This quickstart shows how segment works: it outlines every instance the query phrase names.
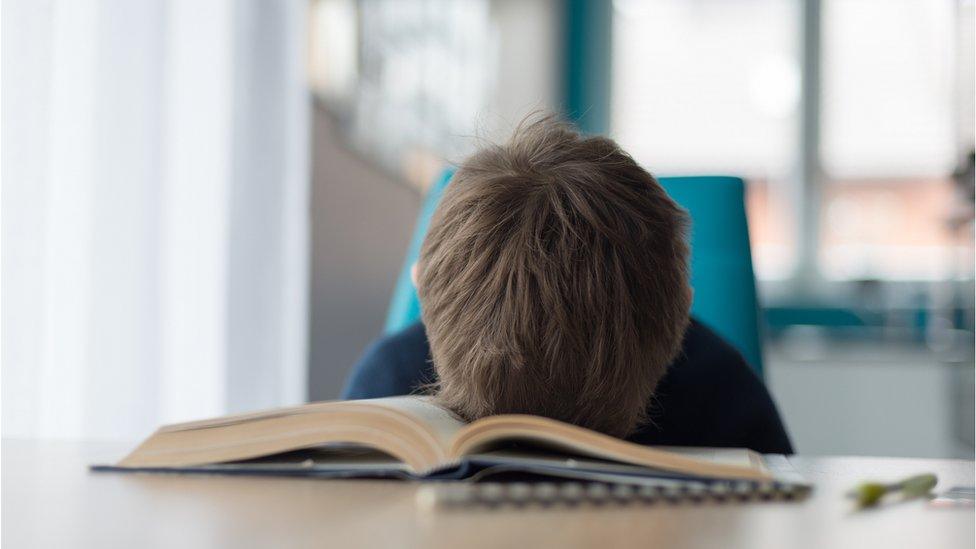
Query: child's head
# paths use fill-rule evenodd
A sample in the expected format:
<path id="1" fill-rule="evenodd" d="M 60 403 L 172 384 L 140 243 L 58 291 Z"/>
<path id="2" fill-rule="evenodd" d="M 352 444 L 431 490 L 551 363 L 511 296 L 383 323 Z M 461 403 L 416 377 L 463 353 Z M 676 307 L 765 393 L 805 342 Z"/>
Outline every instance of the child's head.
<path id="1" fill-rule="evenodd" d="M 649 397 L 680 347 L 689 316 L 691 296 L 687 270 L 686 213 L 670 199 L 653 177 L 610 139 L 585 136 L 550 117 L 522 124 L 507 144 L 487 147 L 466 160 L 459 168 L 434 215 L 419 260 L 418 289 L 438 382 L 437 399 L 469 420 L 500 413 L 527 413 L 549 417 L 623 437 L 643 420 Z"/>

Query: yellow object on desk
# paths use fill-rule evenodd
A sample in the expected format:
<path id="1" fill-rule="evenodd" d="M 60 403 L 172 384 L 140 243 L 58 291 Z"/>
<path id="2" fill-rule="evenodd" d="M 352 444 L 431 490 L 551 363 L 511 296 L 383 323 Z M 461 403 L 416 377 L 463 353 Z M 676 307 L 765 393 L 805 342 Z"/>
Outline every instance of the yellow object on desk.
<path id="1" fill-rule="evenodd" d="M 900 494 L 902 500 L 915 498 L 929 495 L 938 482 L 937 476 L 933 474 L 920 474 L 905 479 L 899 482 L 888 484 L 877 482 L 864 482 L 847 495 L 854 498 L 860 508 L 874 507 L 888 494 Z"/>

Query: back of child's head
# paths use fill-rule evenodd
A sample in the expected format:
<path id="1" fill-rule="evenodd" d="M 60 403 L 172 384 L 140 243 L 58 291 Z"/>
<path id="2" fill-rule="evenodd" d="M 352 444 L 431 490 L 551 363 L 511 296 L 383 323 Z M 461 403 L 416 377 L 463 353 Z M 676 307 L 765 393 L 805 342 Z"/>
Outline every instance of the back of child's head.
<path id="1" fill-rule="evenodd" d="M 501 413 L 525 413 L 549 417 L 618 436 L 625 436 L 644 420 L 648 402 L 658 383 L 679 350 L 688 321 L 691 296 L 687 270 L 686 213 L 672 201 L 654 178 L 608 138 L 583 136 L 565 124 L 544 116 L 521 124 L 507 144 L 488 146 L 461 163 L 434 215 L 418 261 L 418 290 L 437 378 L 436 399 L 468 420 Z"/>

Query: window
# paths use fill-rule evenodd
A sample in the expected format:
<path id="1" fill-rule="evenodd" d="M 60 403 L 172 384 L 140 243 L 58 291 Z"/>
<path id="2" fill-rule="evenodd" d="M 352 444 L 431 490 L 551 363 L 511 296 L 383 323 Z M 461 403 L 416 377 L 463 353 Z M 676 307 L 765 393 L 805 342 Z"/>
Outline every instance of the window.
<path id="1" fill-rule="evenodd" d="M 961 44 L 956 22 L 967 24 L 956 2 L 925 0 L 828 0 L 823 5 L 822 94 L 822 132 L 823 202 L 818 254 L 821 273 L 828 279 L 941 279 L 958 275 L 954 248 L 967 245 L 952 230 L 948 222 L 956 201 L 951 175 L 972 143 L 972 59 L 963 67 L 955 45 Z M 969 115 L 963 122 L 964 100 L 969 102 Z M 968 94 L 962 88 L 969 81 Z"/>
<path id="2" fill-rule="evenodd" d="M 611 129 L 616 139 L 656 174 L 721 173 L 743 176 L 748 182 L 747 204 L 757 277 L 767 280 L 793 278 L 800 268 L 815 268 L 825 280 L 926 280 L 971 276 L 971 265 L 961 270 L 959 257 L 971 257 L 972 231 L 953 229 L 949 221 L 960 209 L 960 185 L 951 177 L 973 148 L 973 2 L 944 0 L 823 0 L 818 11 L 799 0 L 744 0 L 730 3 L 701 0 L 618 0 L 614 3 Z M 801 82 L 808 77 L 820 116 L 801 120 Z M 807 181 L 798 172 L 803 146 L 816 160 Z M 817 28 L 819 19 L 819 40 L 803 42 L 804 31 Z M 800 61 L 805 58 L 821 69 L 804 75 Z M 808 196 L 817 197 L 812 216 Z M 800 135 L 820 136 L 802 142 Z"/>
<path id="3" fill-rule="evenodd" d="M 658 175 L 717 173 L 740 175 L 749 181 L 748 205 L 757 273 L 762 278 L 784 278 L 792 272 L 796 239 L 791 221 L 788 178 L 795 160 L 800 77 L 797 59 L 797 3 L 783 0 L 746 0 L 734 2 L 711 2 L 680 0 L 618 1 L 614 3 L 611 129 L 615 138 L 642 163 Z"/>

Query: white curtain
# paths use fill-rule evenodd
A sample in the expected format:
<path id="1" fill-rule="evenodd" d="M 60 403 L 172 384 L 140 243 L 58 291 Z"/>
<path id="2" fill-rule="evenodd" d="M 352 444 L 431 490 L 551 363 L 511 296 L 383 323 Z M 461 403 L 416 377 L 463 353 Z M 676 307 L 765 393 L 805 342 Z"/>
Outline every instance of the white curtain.
<path id="1" fill-rule="evenodd" d="M 2 23 L 2 431 L 4 436 L 111 438 L 141 437 L 161 423 L 300 402 L 305 398 L 308 207 L 308 96 L 304 79 L 305 1 L 241 0 L 4 0 Z"/>

